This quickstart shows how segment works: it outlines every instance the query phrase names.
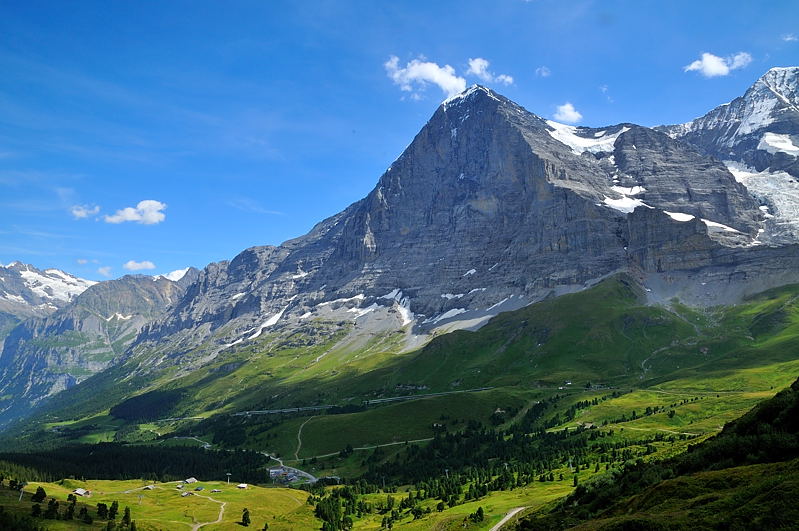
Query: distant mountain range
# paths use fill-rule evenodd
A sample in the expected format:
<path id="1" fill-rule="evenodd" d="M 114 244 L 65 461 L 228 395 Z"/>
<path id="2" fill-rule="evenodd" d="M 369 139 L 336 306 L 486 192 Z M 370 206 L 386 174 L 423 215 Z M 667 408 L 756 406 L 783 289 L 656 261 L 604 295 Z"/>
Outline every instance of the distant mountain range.
<path id="1" fill-rule="evenodd" d="M 156 317 L 179 298 L 198 273 L 196 269 L 186 269 L 164 276 L 129 275 L 118 279 L 98 283 L 78 278 L 57 269 L 41 271 L 30 265 L 14 262 L 0 271 L 2 300 L 10 302 L 5 307 L 7 322 L 14 326 L 0 337 L 3 347 L 0 357 L 0 396 L 15 398 L 0 401 L 0 409 L 6 415 L 20 415 L 44 398 L 76 384 L 119 360 L 144 325 Z"/>
<path id="2" fill-rule="evenodd" d="M 0 359 L 1 422 L 26 414 L 46 397 L 120 362 L 148 383 L 172 370 L 184 375 L 262 344 L 271 334 L 295 331 L 310 346 L 320 339 L 307 331 L 312 323 L 339 323 L 338 349 L 361 347 L 380 334 L 395 333 L 403 351 L 425 343 L 434 335 L 460 328 L 477 328 L 499 313 L 590 286 L 621 271 L 635 278 L 652 304 L 676 297 L 690 305 L 726 304 L 771 287 L 799 281 L 799 194 L 796 179 L 799 174 L 799 67 L 771 69 L 741 97 L 687 124 L 649 128 L 627 123 L 600 128 L 572 127 L 543 119 L 486 87 L 474 86 L 442 103 L 404 152 L 381 177 L 371 194 L 317 225 L 307 234 L 277 246 L 251 247 L 234 258 L 173 279 L 132 276 L 95 285 L 54 270 L 42 272 L 18 263 L 0 270 L 1 312 L 27 320 L 9 332 Z"/>

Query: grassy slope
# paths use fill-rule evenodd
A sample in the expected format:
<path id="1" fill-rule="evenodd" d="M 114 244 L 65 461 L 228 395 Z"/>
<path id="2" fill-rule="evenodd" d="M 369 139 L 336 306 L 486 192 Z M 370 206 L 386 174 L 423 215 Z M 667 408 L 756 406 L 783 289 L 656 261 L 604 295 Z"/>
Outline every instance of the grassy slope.
<path id="1" fill-rule="evenodd" d="M 792 386 L 758 405 L 742 417 L 727 424 L 719 434 L 668 460 L 632 465 L 613 478 L 605 477 L 579 491 L 553 514 L 538 513 L 523 519 L 519 529 L 560 529 L 575 526 L 580 529 L 728 529 L 793 529 L 799 516 L 799 507 L 795 503 L 799 488 L 799 379 Z"/>
<path id="2" fill-rule="evenodd" d="M 455 429 L 470 418 L 484 422 L 496 408 L 521 410 L 554 393 L 565 394 L 559 413 L 574 402 L 606 396 L 609 389 L 585 389 L 585 383 L 604 384 L 625 393 L 579 410 L 574 419 L 554 428 L 571 427 L 580 422 L 604 423 L 619 439 L 649 436 L 653 432 L 691 433 L 705 437 L 718 431 L 724 422 L 736 417 L 793 380 L 799 372 L 799 307 L 796 286 L 774 290 L 735 307 L 699 312 L 675 305 L 671 308 L 643 307 L 635 287 L 623 279 L 613 279 L 585 292 L 558 298 L 499 316 L 477 332 L 457 332 L 439 337 L 420 351 L 400 355 L 397 337 L 389 334 L 351 351 L 339 343 L 341 335 L 324 323 L 316 323 L 314 334 L 323 340 L 315 345 L 303 344 L 303 337 L 267 337 L 260 343 L 232 353 L 189 376 L 170 380 L 171 374 L 162 375 L 163 387 L 187 390 L 174 412 L 205 416 L 241 408 L 319 403 L 360 403 L 360 399 L 414 393 L 401 386 L 421 386 L 419 393 L 454 390 L 489 385 L 496 389 L 389 404 L 357 413 L 269 419 L 270 425 L 259 425 L 265 418 L 240 418 L 247 434 L 247 446 L 294 456 L 299 426 L 304 424 L 300 458 L 336 452 L 346 445 L 384 444 L 430 436 L 433 421 Z M 571 481 L 538 484 L 507 492 L 493 493 L 486 498 L 401 524 L 406 529 L 444 529 L 459 527 L 464 517 L 482 505 L 489 515 L 484 530 L 515 506 L 537 507 L 571 492 Z M 108 403 L 100 410 L 89 396 L 98 387 L 75 390 L 83 399 L 78 422 L 63 419 L 50 425 L 66 431 L 80 427 L 68 437 L 88 442 L 111 437 L 125 424 L 106 415 Z M 102 399 L 120 400 L 148 382 L 134 378 L 119 386 L 113 383 L 126 369 L 96 377 Z M 190 431 L 207 441 L 214 435 L 211 424 L 183 421 L 170 424 L 140 423 L 141 432 Z M 331 457 L 319 464 L 320 472 L 358 474 L 365 450 L 346 458 Z M 701 472 L 690 491 L 700 493 L 674 509 L 678 514 L 691 515 L 691 504 L 705 505 L 704 490 L 715 488 L 713 472 Z M 657 453 L 647 459 L 680 453 L 689 443 L 681 440 L 675 444 L 657 444 Z M 766 472 L 778 476 L 779 469 L 750 469 L 735 472 L 752 480 Z M 364 518 L 357 527 L 379 528 L 379 519 Z M 167 496 L 158 511 L 180 511 Z M 616 422 L 634 410 L 641 416 L 634 421 Z M 664 411 L 644 417 L 646 406 L 662 407 Z M 720 497 L 716 508 L 739 499 Z M 629 510 L 652 511 L 630 501 Z M 161 444 L 195 443 L 171 439 Z M 396 447 L 386 447 L 388 459 Z M 117 481 L 106 488 L 117 491 Z M 286 393 L 270 403 L 272 395 Z"/>
<path id="3" fill-rule="evenodd" d="M 145 484 L 141 481 L 86 481 L 66 480 L 60 483 L 31 483 L 27 488 L 23 500 L 19 502 L 17 493 L 0 487 L 0 504 L 7 510 L 29 515 L 32 504 L 30 496 L 40 484 L 50 497 L 54 497 L 59 501 L 62 514 L 66 503 L 66 496 L 76 488 L 80 487 L 92 490 L 91 498 L 79 498 L 78 510 L 85 503 L 91 515 L 96 517 L 96 504 L 102 502 L 110 506 L 113 501 L 118 501 L 120 508 L 119 522 L 125 506 L 129 507 L 139 530 L 182 529 L 190 530 L 193 524 L 216 521 L 221 503 L 197 496 L 181 497 L 175 483 L 156 484 L 156 489 L 149 491 L 141 490 Z M 206 489 L 198 494 L 211 497 L 219 502 L 226 502 L 224 518 L 220 524 L 204 526 L 203 530 L 231 530 L 242 529 L 238 522 L 245 507 L 250 510 L 253 527 L 259 529 L 268 521 L 270 530 L 304 530 L 317 528 L 312 507 L 306 504 L 307 493 L 290 489 L 251 487 L 246 490 L 240 490 L 221 482 L 199 482 Z M 107 522 L 98 519 L 90 526 L 77 521 L 40 520 L 42 524 L 53 530 L 88 529 L 104 529 Z M 217 488 L 223 492 L 211 494 L 210 490 Z"/>
<path id="4" fill-rule="evenodd" d="M 628 529 L 635 524 L 654 529 L 717 529 L 721 528 L 754 529 L 794 529 L 799 517 L 799 507 L 795 502 L 799 494 L 799 459 L 790 462 L 736 467 L 718 471 L 703 472 L 664 481 L 620 503 L 609 515 L 578 525 L 575 529 L 596 530 Z"/>
<path id="5" fill-rule="evenodd" d="M 478 400 L 459 417 L 484 421 L 488 408 L 533 401 L 571 380 L 570 392 L 583 393 L 587 382 L 641 391 L 580 414 L 577 420 L 599 422 L 632 410 L 632 405 L 669 405 L 675 399 L 708 396 L 701 406 L 679 407 L 677 417 L 638 419 L 631 427 L 702 433 L 714 430 L 788 382 L 799 370 L 794 354 L 799 348 L 798 287 L 789 287 L 773 291 L 735 307 L 699 312 L 676 305 L 670 308 L 643 306 L 636 286 L 622 277 L 604 282 L 590 290 L 553 299 L 498 316 L 477 332 L 458 331 L 438 337 L 420 351 L 402 354 L 397 334 L 382 335 L 352 350 L 341 341 L 347 332 L 329 323 L 312 323 L 301 333 L 267 336 L 256 344 L 225 354 L 200 370 L 176 379 L 170 371 L 154 381 L 140 377 L 122 378 L 131 367 L 121 366 L 70 392 L 79 405 L 47 414 L 47 420 L 63 423 L 68 417 L 80 420 L 62 428 L 57 440 L 75 439 L 87 442 L 112 438 L 120 423 L 102 414 L 112 402 L 146 387 L 183 390 L 183 398 L 175 403 L 170 415 L 207 417 L 237 410 L 333 403 L 358 404 L 363 399 L 414 393 L 442 392 L 484 386 L 502 387 L 510 400 Z M 345 444 L 387 443 L 430 436 L 431 420 L 469 400 L 464 394 L 425 400 L 422 405 L 396 404 L 336 418 L 328 415 L 308 423 L 307 456 L 338 451 Z M 294 454 L 298 426 L 307 419 L 287 419 L 285 426 L 245 428 L 258 449 Z M 140 425 L 146 437 L 189 429 L 192 421 Z M 200 425 L 192 433 L 209 440 L 217 427 Z M 385 418 L 402 419 L 388 430 Z M 247 426 L 276 419 L 251 419 Z M 421 387 L 420 391 L 407 391 L 408 386 Z M 279 434 L 270 440 L 262 434 Z"/>

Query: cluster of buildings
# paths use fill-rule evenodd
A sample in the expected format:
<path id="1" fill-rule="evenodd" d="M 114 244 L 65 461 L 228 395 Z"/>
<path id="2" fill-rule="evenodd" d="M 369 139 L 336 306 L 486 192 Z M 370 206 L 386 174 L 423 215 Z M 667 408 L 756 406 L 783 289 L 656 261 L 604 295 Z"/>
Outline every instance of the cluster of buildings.
<path id="1" fill-rule="evenodd" d="M 269 469 L 270 479 L 275 482 L 282 483 L 289 483 L 293 482 L 297 480 L 299 476 L 293 469 L 282 466 Z"/>

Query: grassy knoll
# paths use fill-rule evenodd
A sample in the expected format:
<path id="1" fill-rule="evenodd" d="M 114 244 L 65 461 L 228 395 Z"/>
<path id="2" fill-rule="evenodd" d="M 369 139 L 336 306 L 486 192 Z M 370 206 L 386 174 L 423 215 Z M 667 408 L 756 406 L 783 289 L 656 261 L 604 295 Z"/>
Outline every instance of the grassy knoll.
<path id="1" fill-rule="evenodd" d="M 50 497 L 59 501 L 62 515 L 67 504 L 66 496 L 78 487 L 92 490 L 91 497 L 79 497 L 75 514 L 85 505 L 94 519 L 93 524 L 86 524 L 77 520 L 40 520 L 41 525 L 53 530 L 90 529 L 104 529 L 108 521 L 96 517 L 98 503 L 105 503 L 109 506 L 115 501 L 119 502 L 120 512 L 115 521 L 120 522 L 125 506 L 129 508 L 139 530 L 168 530 L 191 529 L 197 524 L 216 521 L 219 516 L 221 504 L 225 502 L 225 509 L 221 522 L 202 526 L 203 530 L 229 530 L 242 529 L 238 522 L 245 507 L 250 511 L 253 528 L 260 529 L 266 521 L 270 529 L 283 530 L 306 530 L 318 527 L 311 507 L 306 504 L 307 493 L 297 490 L 251 486 L 244 491 L 222 482 L 199 482 L 191 487 L 201 486 L 205 489 L 187 497 L 181 497 L 181 490 L 176 489 L 177 482 L 156 483 L 154 490 L 144 490 L 145 483 L 139 480 L 123 481 L 84 481 L 65 480 L 58 483 L 31 483 L 26 487 L 22 502 L 18 502 L 18 493 L 0 487 L 0 503 L 7 511 L 30 514 L 32 505 L 30 498 L 36 487 L 42 486 Z M 221 489 L 220 493 L 209 493 L 213 489 Z"/>

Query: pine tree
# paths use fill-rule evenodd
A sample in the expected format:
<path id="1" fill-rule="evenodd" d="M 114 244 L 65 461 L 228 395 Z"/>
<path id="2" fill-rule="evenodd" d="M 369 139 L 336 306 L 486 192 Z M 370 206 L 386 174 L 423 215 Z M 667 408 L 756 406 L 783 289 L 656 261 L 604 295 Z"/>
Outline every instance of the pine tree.
<path id="1" fill-rule="evenodd" d="M 111 506 L 109 510 L 108 516 L 109 520 L 111 520 L 115 519 L 118 512 L 119 505 L 117 501 L 113 501 Z"/>
<path id="2" fill-rule="evenodd" d="M 42 488 L 44 487 L 38 486 L 35 493 L 32 497 L 31 500 L 36 503 L 39 503 L 45 500 L 47 496 L 46 491 Z"/>
<path id="3" fill-rule="evenodd" d="M 130 524 L 131 520 L 131 516 L 129 507 L 125 507 L 124 512 L 124 514 L 122 520 L 122 524 L 126 526 Z"/>
<path id="4" fill-rule="evenodd" d="M 41 506 L 37 503 L 32 506 L 32 511 L 31 516 L 34 517 L 40 517 L 42 513 L 41 508 Z"/>
<path id="5" fill-rule="evenodd" d="M 250 522 L 251 523 L 249 510 L 245 507 L 242 514 L 242 519 L 241 521 L 243 526 L 249 526 Z"/>
<path id="6" fill-rule="evenodd" d="M 108 517 L 108 506 L 104 503 L 98 503 L 96 509 L 97 507 L 97 517 L 101 519 L 107 519 Z"/>

